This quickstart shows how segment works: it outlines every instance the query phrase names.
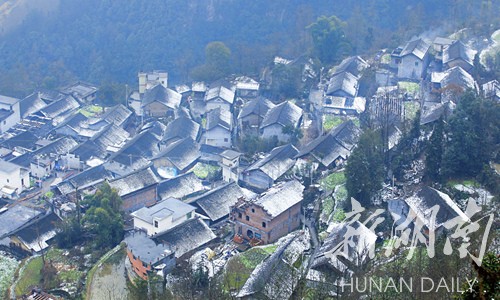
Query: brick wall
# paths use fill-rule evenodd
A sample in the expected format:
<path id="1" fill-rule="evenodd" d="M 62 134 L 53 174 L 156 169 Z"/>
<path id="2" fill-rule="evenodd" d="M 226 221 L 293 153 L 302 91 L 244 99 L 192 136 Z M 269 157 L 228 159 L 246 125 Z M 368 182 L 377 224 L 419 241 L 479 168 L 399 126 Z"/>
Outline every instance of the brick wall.
<path id="1" fill-rule="evenodd" d="M 141 208 L 147 206 L 153 205 L 156 201 L 156 184 L 151 186 L 130 194 L 122 197 L 123 202 L 122 206 L 123 210 L 131 212 Z"/>

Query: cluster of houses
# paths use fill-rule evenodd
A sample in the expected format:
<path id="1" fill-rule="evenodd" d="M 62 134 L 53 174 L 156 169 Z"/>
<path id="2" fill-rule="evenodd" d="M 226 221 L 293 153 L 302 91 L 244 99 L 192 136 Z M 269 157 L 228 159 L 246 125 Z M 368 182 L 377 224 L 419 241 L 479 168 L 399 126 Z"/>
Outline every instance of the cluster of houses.
<path id="1" fill-rule="evenodd" d="M 190 85 L 168 86 L 168 73 L 164 71 L 142 72 L 138 74 L 138 90 L 130 93 L 126 103 L 107 108 L 89 109 L 97 96 L 97 88 L 87 83 L 79 82 L 57 91 L 38 91 L 23 99 L 0 96 L 0 194 L 10 204 L 0 210 L 0 246 L 9 246 L 28 253 L 38 253 L 46 249 L 56 234 L 56 224 L 79 210 L 78 200 L 82 195 L 94 193 L 105 182 L 116 190 L 122 199 L 126 220 L 127 269 L 130 276 L 146 279 L 151 273 L 167 274 L 175 267 L 177 260 L 201 248 L 226 242 L 251 246 L 272 243 L 298 229 L 301 225 L 304 185 L 295 171 L 307 165 L 316 171 L 328 171 L 343 165 L 357 144 L 362 131 L 353 119 L 367 109 L 374 120 L 392 120 L 388 149 L 395 145 L 401 133 L 397 126 L 405 116 L 404 101 L 417 101 L 422 107 L 421 123 L 426 124 L 438 119 L 457 99 L 464 90 L 480 88 L 472 76 L 474 51 L 460 41 L 438 38 L 431 43 L 417 38 L 385 55 L 386 61 L 366 61 L 358 56 L 347 58 L 326 73 L 309 95 L 309 119 L 318 119 L 319 135 L 300 145 L 292 144 L 294 132 L 303 130 L 306 112 L 291 99 L 276 104 L 262 96 L 258 82 L 245 76 L 210 83 L 194 82 Z M 377 236 L 359 221 L 354 224 L 361 235 L 342 257 L 333 258 L 327 254 L 337 247 L 347 230 L 347 223 L 331 224 L 327 230 L 328 236 L 313 257 L 308 279 L 319 283 L 326 268 L 341 274 L 368 259 L 364 250 L 376 242 Z M 421 211 L 436 204 L 446 207 L 446 216 L 465 216 L 449 197 L 429 187 L 424 187 L 412 197 L 389 202 L 389 209 L 398 216 L 412 214 L 428 223 Z M 237 140 L 249 136 L 277 140 L 278 146 L 258 157 L 248 158 L 238 148 Z M 19 198 L 30 199 L 42 192 L 50 191 L 50 211 L 18 204 Z M 209 182 L 193 171 L 202 164 L 222 170 L 220 176 Z M 330 130 L 323 130 L 322 121 L 327 115 L 346 116 L 345 121 Z M 481 86 L 485 96 L 499 99 L 499 83 L 492 81 Z M 362 78 L 375 68 L 374 78 L 378 91 L 370 95 Z M 397 86 L 400 81 L 418 83 L 418 93 L 411 95 Z M 233 231 L 229 240 L 216 229 L 228 221 Z M 432 227 L 443 226 L 439 215 Z"/>

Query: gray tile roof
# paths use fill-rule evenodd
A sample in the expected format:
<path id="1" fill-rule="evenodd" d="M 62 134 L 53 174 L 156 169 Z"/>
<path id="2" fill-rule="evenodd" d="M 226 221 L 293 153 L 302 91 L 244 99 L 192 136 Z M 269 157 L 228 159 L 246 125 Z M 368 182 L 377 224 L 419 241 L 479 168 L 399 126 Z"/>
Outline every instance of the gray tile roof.
<path id="1" fill-rule="evenodd" d="M 350 73 L 346 72 L 342 72 L 344 73 L 339 73 L 333 76 L 330 80 L 328 85 L 326 94 L 332 96 L 345 96 L 344 93 L 354 98 L 357 94 L 358 88 L 358 81 L 356 77 Z"/>
<path id="2" fill-rule="evenodd" d="M 111 124 L 122 127 L 125 122 L 131 117 L 132 113 L 132 111 L 130 110 L 122 104 L 120 104 L 107 110 L 105 112 L 101 117 L 101 119 Z"/>
<path id="3" fill-rule="evenodd" d="M 29 222 L 29 221 L 34 219 L 43 215 L 43 212 L 33 208 L 27 207 L 23 205 L 18 204 L 13 206 L 12 206 L 6 211 L 0 214 L 0 240 L 6 237 L 11 233 Z"/>
<path id="4" fill-rule="evenodd" d="M 219 98 L 231 104 L 233 103 L 235 95 L 233 91 L 223 86 L 218 86 L 216 87 L 210 88 L 207 92 L 205 97 L 205 101 L 208 102 L 213 100 Z"/>
<path id="5" fill-rule="evenodd" d="M 37 220 L 25 227 L 14 233 L 14 235 L 24 242 L 27 248 L 31 249 L 36 252 L 46 249 L 50 240 L 55 237 L 56 233 L 56 225 L 62 221 L 55 213 L 50 213 Z"/>
<path id="6" fill-rule="evenodd" d="M 154 263 L 166 256 L 171 254 L 170 246 L 165 243 L 158 243 L 154 240 L 147 236 L 146 232 L 139 230 L 135 230 L 128 232 L 125 236 L 124 241 L 127 245 L 127 248 L 132 252 L 134 256 L 138 257 L 142 261 L 148 263 Z"/>
<path id="7" fill-rule="evenodd" d="M 461 59 L 473 66 L 473 62 L 475 51 L 471 49 L 460 41 L 458 40 L 443 49 L 443 63 L 446 64 L 454 60 Z"/>
<path id="8" fill-rule="evenodd" d="M 271 150 L 271 152 L 263 158 L 255 162 L 244 171 L 251 172 L 249 171 L 259 170 L 268 175 L 271 179 L 276 180 L 289 170 L 295 163 L 295 157 L 299 152 L 292 144 L 282 145 Z"/>
<path id="9" fill-rule="evenodd" d="M 206 130 L 210 130 L 218 126 L 219 126 L 226 129 L 230 131 L 232 130 L 232 116 L 231 112 L 224 110 L 223 110 L 219 107 L 218 107 L 207 112 L 206 117 Z"/>
<path id="10" fill-rule="evenodd" d="M 261 117 L 264 117 L 269 110 L 275 106 L 272 102 L 267 99 L 263 97 L 257 97 L 257 98 L 250 101 L 245 104 L 242 108 L 238 116 L 238 119 L 241 119 L 252 114 L 255 114 Z"/>
<path id="11" fill-rule="evenodd" d="M 132 216 L 140 219 L 148 223 L 153 224 L 153 220 L 163 220 L 166 218 L 171 216 L 173 221 L 178 219 L 195 210 L 196 208 L 193 206 L 174 198 L 168 198 L 149 207 L 144 207 L 136 211 L 131 214 Z"/>
<path id="12" fill-rule="evenodd" d="M 290 125 L 294 127 L 297 127 L 299 123 L 302 116 L 302 109 L 296 105 L 289 101 L 286 101 L 270 109 L 263 119 L 261 127 L 262 128 L 275 124 L 278 124 L 284 127 Z"/>
<path id="13" fill-rule="evenodd" d="M 84 98 L 92 94 L 97 92 L 97 87 L 93 86 L 90 84 L 82 82 L 77 82 L 61 90 L 62 93 L 70 95 L 75 95 L 75 96 L 80 98 Z"/>
<path id="14" fill-rule="evenodd" d="M 369 64 L 359 56 L 353 56 L 345 59 L 335 68 L 334 75 L 339 73 L 346 72 L 350 73 L 353 75 L 358 78 L 361 76 L 361 72 L 365 69 L 369 67 Z"/>
<path id="15" fill-rule="evenodd" d="M 175 141 L 169 144 L 166 148 L 153 158 L 153 160 L 160 158 L 166 158 L 178 169 L 182 171 L 188 167 L 192 165 L 199 159 L 201 155 L 199 149 L 199 144 L 194 141 L 189 137 L 179 140 Z"/>
<path id="16" fill-rule="evenodd" d="M 33 149 L 35 148 L 35 144 L 38 139 L 32 132 L 28 131 L 24 131 L 0 143 L 1 146 L 7 148 L 12 149 L 16 147 L 21 147 L 27 149 Z"/>
<path id="17" fill-rule="evenodd" d="M 65 113 L 67 113 L 77 109 L 81 106 L 80 105 L 76 99 L 71 96 L 67 96 L 62 99 L 54 102 L 39 110 L 38 114 L 39 113 L 46 117 L 53 118 L 54 118 Z"/>
<path id="18" fill-rule="evenodd" d="M 315 139 L 305 146 L 296 157 L 302 157 L 307 155 L 311 155 L 326 167 L 328 167 L 339 157 L 346 159 L 358 141 L 361 131 L 350 119 L 349 121 L 342 123 L 327 134 L 319 137 Z"/>
<path id="19" fill-rule="evenodd" d="M 231 160 L 236 158 L 242 155 L 242 153 L 229 149 L 227 150 L 226 150 L 221 153 L 220 154 L 221 157 Z"/>
<path id="20" fill-rule="evenodd" d="M 262 208 L 273 217 L 277 217 L 282 213 L 293 206 L 302 201 L 303 197 L 303 193 L 304 187 L 300 182 L 296 180 L 286 182 L 282 182 L 272 187 L 267 191 L 259 196 L 254 203 Z"/>
<path id="21" fill-rule="evenodd" d="M 154 134 L 149 131 L 144 132 L 139 134 L 125 144 L 120 150 L 110 157 L 110 161 L 113 161 L 126 166 L 132 166 L 139 162 L 157 155 L 160 151 L 158 144 L 159 140 Z"/>
<path id="22" fill-rule="evenodd" d="M 456 66 L 444 72 L 444 76 L 441 81 L 441 88 L 452 86 L 451 85 L 459 87 L 466 89 L 470 88 L 473 89 L 475 88 L 475 82 L 472 76 L 459 66 Z"/>
<path id="23" fill-rule="evenodd" d="M 91 185 L 94 185 L 104 181 L 105 180 L 110 180 L 113 178 L 111 174 L 103 165 L 99 165 L 85 170 L 68 178 L 61 182 L 56 186 L 62 194 L 67 194 L 75 192 L 76 188 L 83 189 Z"/>
<path id="24" fill-rule="evenodd" d="M 188 137 L 196 141 L 198 138 L 200 130 L 200 125 L 194 121 L 187 117 L 182 116 L 182 117 L 177 118 L 168 124 L 166 128 L 165 133 L 163 140 L 165 142 L 175 139 L 180 139 Z"/>
<path id="25" fill-rule="evenodd" d="M 36 92 L 35 92 L 21 100 L 20 103 L 20 108 L 21 118 L 23 119 L 27 117 L 29 115 L 38 111 L 43 108 L 47 105 L 40 97 L 40 93 Z"/>
<path id="26" fill-rule="evenodd" d="M 109 181 L 109 185 L 117 190 L 119 195 L 122 197 L 150 186 L 157 184 L 160 180 L 152 170 L 149 166 L 146 168 L 141 170 L 135 171 L 129 174 L 119 178 L 115 179 Z"/>
<path id="27" fill-rule="evenodd" d="M 230 183 L 222 186 L 210 191 L 189 201 L 192 203 L 196 203 L 205 213 L 212 221 L 216 221 L 229 215 L 230 211 L 230 207 L 234 205 L 238 200 L 238 198 L 245 196 L 243 190 L 234 182 Z"/>
<path id="28" fill-rule="evenodd" d="M 176 109 L 180 104 L 182 97 L 182 95 L 175 91 L 165 87 L 159 84 L 154 87 L 145 91 L 142 101 L 142 107 L 143 107 L 153 102 L 159 102 L 163 104 L 172 109 Z"/>
<path id="29" fill-rule="evenodd" d="M 446 103 L 440 103 L 428 108 L 422 112 L 420 120 L 420 124 L 423 125 L 436 121 L 445 113 L 446 109 Z"/>
<path id="30" fill-rule="evenodd" d="M 400 54 L 400 58 L 401 57 L 408 55 L 413 55 L 420 59 L 423 59 L 425 55 L 428 51 L 430 46 L 428 43 L 421 39 L 417 39 L 407 43 L 403 49 Z"/>
<path id="31" fill-rule="evenodd" d="M 178 258 L 190 251 L 194 250 L 206 244 L 216 238 L 216 236 L 200 218 L 193 218 L 175 227 L 168 231 L 159 234 L 153 237 L 158 242 L 162 242 L 171 247 L 172 250 L 175 251 L 175 257 Z"/>
<path id="32" fill-rule="evenodd" d="M 68 153 L 78 145 L 76 141 L 69 137 L 63 137 L 51 142 L 47 145 L 33 152 L 28 152 L 11 160 L 12 163 L 18 164 L 24 167 L 29 167 L 32 160 L 49 156 L 54 156 L 66 154 Z"/>
<path id="33" fill-rule="evenodd" d="M 162 181 L 158 185 L 157 190 L 159 199 L 166 199 L 171 197 L 179 199 L 183 199 L 192 195 L 203 191 L 206 189 L 202 182 L 193 172 L 190 172 L 185 174 L 181 175 Z"/>

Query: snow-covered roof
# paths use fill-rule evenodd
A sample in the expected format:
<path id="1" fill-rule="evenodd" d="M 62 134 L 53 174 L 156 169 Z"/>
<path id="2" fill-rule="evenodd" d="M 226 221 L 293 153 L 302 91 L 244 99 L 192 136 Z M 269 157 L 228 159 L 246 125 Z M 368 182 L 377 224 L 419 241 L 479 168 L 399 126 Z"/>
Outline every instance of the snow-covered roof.
<path id="1" fill-rule="evenodd" d="M 267 191 L 259 196 L 253 203 L 263 208 L 270 216 L 275 217 L 279 216 L 282 213 L 296 204 L 301 202 L 303 198 L 303 194 L 304 186 L 300 182 L 296 180 L 286 182 L 282 182 L 273 186 Z"/>

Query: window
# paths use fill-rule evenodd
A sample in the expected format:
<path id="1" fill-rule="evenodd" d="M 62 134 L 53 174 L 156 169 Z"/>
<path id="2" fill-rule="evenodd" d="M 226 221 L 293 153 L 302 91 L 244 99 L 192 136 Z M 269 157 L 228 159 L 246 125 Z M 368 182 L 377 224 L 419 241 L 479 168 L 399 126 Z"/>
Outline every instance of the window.
<path id="1" fill-rule="evenodd" d="M 154 223 L 154 227 L 158 228 L 158 221 L 155 220 Z"/>
<path id="2" fill-rule="evenodd" d="M 238 228 L 238 234 L 240 234 L 241 236 L 242 232 L 242 228 L 240 225 Z"/>
<path id="3" fill-rule="evenodd" d="M 265 228 L 266 228 L 266 222 L 262 222 L 262 227 Z"/>
<path id="4" fill-rule="evenodd" d="M 255 213 L 255 209 L 253 208 L 251 209 L 252 213 Z"/>
<path id="5" fill-rule="evenodd" d="M 5 121 L 4 119 L 3 124 L 6 125 L 6 120 Z"/>
<path id="6" fill-rule="evenodd" d="M 242 218 L 242 214 L 240 211 L 238 214 L 238 218 L 242 219 L 240 218 Z"/>
<path id="7" fill-rule="evenodd" d="M 415 66 L 418 66 L 419 64 L 419 62 L 417 60 L 415 63 Z"/>
<path id="8" fill-rule="evenodd" d="M 224 138 L 224 142 L 228 142 L 228 138 Z"/>
<path id="9" fill-rule="evenodd" d="M 9 183 L 9 179 L 7 179 L 7 183 Z"/>
<path id="10" fill-rule="evenodd" d="M 246 221 L 249 221 L 250 219 L 250 217 L 248 216 L 246 216 Z"/>
<path id="11" fill-rule="evenodd" d="M 255 233 L 255 238 L 257 239 L 261 239 L 261 234 L 257 233 Z"/>
<path id="12" fill-rule="evenodd" d="M 253 232 L 251 230 L 247 230 L 247 237 L 251 239 L 252 237 L 253 239 Z"/>
<path id="13" fill-rule="evenodd" d="M 189 212 L 187 215 L 187 219 L 190 219 L 192 216 L 192 212 Z"/>

